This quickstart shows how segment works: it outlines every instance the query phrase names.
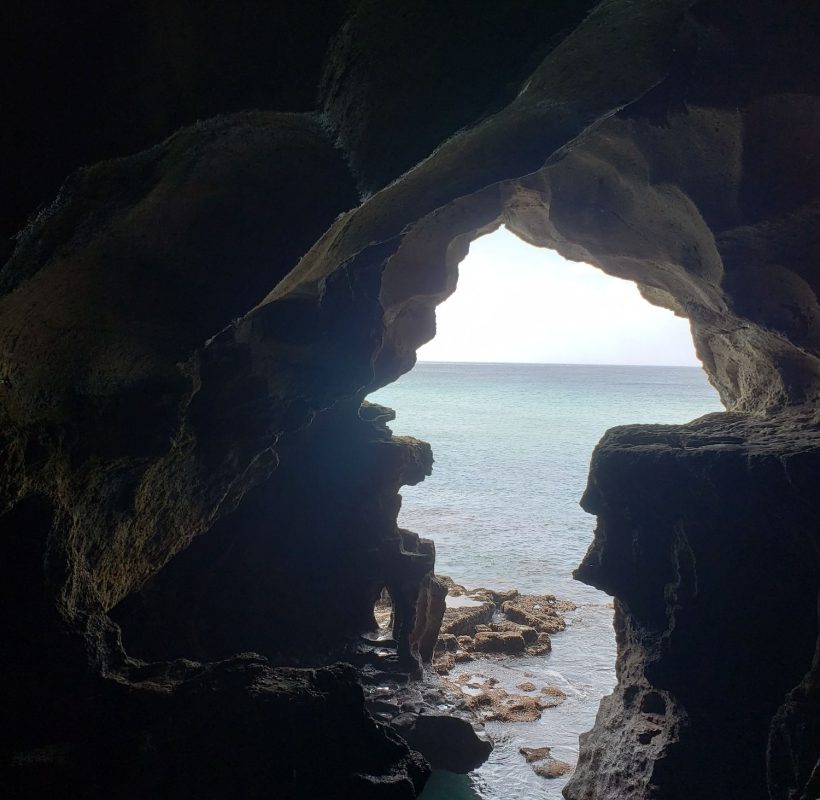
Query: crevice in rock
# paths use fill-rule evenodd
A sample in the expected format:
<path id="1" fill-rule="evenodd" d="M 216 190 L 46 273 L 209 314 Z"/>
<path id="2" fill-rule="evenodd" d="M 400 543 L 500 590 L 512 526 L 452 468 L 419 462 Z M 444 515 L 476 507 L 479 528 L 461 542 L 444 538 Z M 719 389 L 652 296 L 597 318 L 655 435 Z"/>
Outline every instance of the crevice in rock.
<path id="1" fill-rule="evenodd" d="M 379 593 L 379 597 L 374 604 L 374 625 L 372 632 L 378 640 L 392 639 L 394 627 L 394 607 L 392 599 L 386 587 L 383 587 Z"/>

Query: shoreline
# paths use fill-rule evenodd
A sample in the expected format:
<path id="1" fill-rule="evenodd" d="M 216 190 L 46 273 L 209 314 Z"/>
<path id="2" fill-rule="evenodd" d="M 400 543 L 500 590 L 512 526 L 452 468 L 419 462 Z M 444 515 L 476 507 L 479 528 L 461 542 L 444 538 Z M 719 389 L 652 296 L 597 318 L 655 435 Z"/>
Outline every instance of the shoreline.
<path id="1" fill-rule="evenodd" d="M 499 590 L 484 588 L 469 589 L 447 576 L 437 576 L 446 586 L 445 610 L 432 664 L 442 683 L 462 698 L 463 705 L 474 714 L 478 723 L 493 722 L 514 723 L 539 721 L 544 711 L 560 706 L 568 695 L 556 685 L 539 685 L 528 679 L 515 684 L 516 692 L 501 687 L 497 678 L 484 675 L 480 668 L 483 661 L 505 662 L 528 657 L 547 656 L 552 650 L 552 637 L 567 630 L 565 614 L 577 610 L 576 603 L 556 598 L 553 594 L 525 595 L 514 588 Z M 520 747 L 519 753 L 535 774 L 548 779 L 561 777 L 573 770 L 573 765 L 552 756 L 550 745 L 544 744 L 537 747 Z M 456 677 L 450 675 L 459 664 L 465 670 Z M 535 672 L 524 675 L 536 679 Z M 479 668 L 471 671 L 473 663 Z"/>

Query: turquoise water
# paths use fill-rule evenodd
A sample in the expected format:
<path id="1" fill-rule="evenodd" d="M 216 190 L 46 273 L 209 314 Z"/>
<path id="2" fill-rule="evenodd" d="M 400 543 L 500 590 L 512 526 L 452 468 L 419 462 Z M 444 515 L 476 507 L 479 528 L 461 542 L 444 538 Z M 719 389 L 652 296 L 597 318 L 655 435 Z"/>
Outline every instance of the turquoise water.
<path id="1" fill-rule="evenodd" d="M 537 723 L 487 724 L 496 747 L 489 761 L 471 776 L 434 775 L 423 794 L 424 800 L 479 798 L 495 800 L 558 800 L 567 778 L 549 781 L 536 776 L 518 753 L 518 747 L 549 745 L 555 757 L 575 764 L 578 734 L 591 728 L 600 698 L 615 686 L 611 598 L 572 579 L 571 574 L 592 540 L 594 520 L 577 506 L 585 487 L 591 451 L 606 429 L 615 425 L 635 423 L 681 423 L 723 408 L 700 368 L 674 367 L 419 363 L 409 374 L 368 398 L 397 410 L 393 433 L 412 435 L 432 443 L 435 460 L 433 475 L 417 487 L 404 487 L 400 524 L 436 541 L 438 571 L 467 586 L 516 587 L 524 593 L 551 593 L 574 601 L 580 608 L 568 616 L 568 630 L 554 637 L 552 653 L 544 657 L 468 664 L 469 671 L 498 679 L 502 687 L 512 691 L 524 680 L 561 687 L 569 697 L 563 705 L 546 711 Z"/>

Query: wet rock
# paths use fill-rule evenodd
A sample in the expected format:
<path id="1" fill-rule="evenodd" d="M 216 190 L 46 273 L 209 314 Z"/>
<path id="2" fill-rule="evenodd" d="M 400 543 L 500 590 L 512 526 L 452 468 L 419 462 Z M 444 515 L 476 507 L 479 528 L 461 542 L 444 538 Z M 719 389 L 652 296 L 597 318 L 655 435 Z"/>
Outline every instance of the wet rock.
<path id="1" fill-rule="evenodd" d="M 433 768 L 463 773 L 473 770 L 486 760 L 492 749 L 492 742 L 475 716 L 466 706 L 462 693 L 443 683 L 426 676 L 420 680 L 406 680 L 407 675 L 381 673 L 364 669 L 366 705 L 371 714 L 394 729 L 410 747 L 424 756 Z"/>
<path id="2" fill-rule="evenodd" d="M 543 708 L 554 708 L 563 704 L 567 696 L 559 690 L 559 691 L 555 693 L 551 692 L 547 693 L 543 693 L 540 701 Z"/>
<path id="3" fill-rule="evenodd" d="M 437 575 L 438 579 L 447 590 L 448 595 L 456 597 L 467 593 L 468 590 L 463 586 L 455 582 L 450 576 L 444 575 Z"/>
<path id="4" fill-rule="evenodd" d="M 552 779 L 560 777 L 566 774 L 572 770 L 572 766 L 568 763 L 552 758 L 548 758 L 541 762 L 532 764 L 533 771 L 540 776 L 548 779 Z"/>
<path id="5" fill-rule="evenodd" d="M 529 681 L 524 682 L 520 683 L 515 687 L 524 692 L 532 692 L 536 690 L 535 684 Z"/>
<path id="6" fill-rule="evenodd" d="M 504 631 L 499 633 L 490 631 L 491 632 L 478 632 L 475 637 L 475 650 L 480 652 L 497 653 L 502 653 L 512 655 L 521 654 L 525 651 L 526 645 L 524 638 L 520 633 L 509 631 Z"/>
<path id="7" fill-rule="evenodd" d="M 559 778 L 572 770 L 572 765 L 564 761 L 560 761 L 556 758 L 549 758 L 532 765 L 532 771 L 543 778 Z"/>
<path id="8" fill-rule="evenodd" d="M 548 633 L 540 632 L 535 643 L 529 646 L 527 651 L 529 655 L 541 655 L 551 652 L 552 648 L 552 642 Z"/>
<path id="9" fill-rule="evenodd" d="M 548 631 L 564 630 L 566 624 L 561 613 L 576 608 L 571 602 L 559 600 L 551 595 L 523 596 L 515 589 L 500 591 L 485 588 L 468 589 L 446 576 L 438 576 L 454 601 L 445 611 L 438 647 L 439 651 L 452 649 L 452 641 L 443 637 L 455 634 L 458 646 L 457 653 L 479 652 L 488 655 L 522 655 L 539 656 L 551 651 L 551 642 Z M 449 659 L 436 661 L 436 669 L 444 675 L 451 666 Z M 466 661 L 468 657 L 462 654 L 460 658 Z M 531 625 L 520 620 L 528 620 Z"/>
<path id="10" fill-rule="evenodd" d="M 147 795 L 125 781 L 153 787 L 151 797 L 217 798 L 234 796 L 249 780 L 263 795 L 335 798 L 368 796 L 369 786 L 381 786 L 376 796 L 386 798 L 410 797 L 409 790 L 421 791 L 430 767 L 395 732 L 379 724 L 365 711 L 364 697 L 355 672 L 348 664 L 318 670 L 275 668 L 256 654 L 244 654 L 211 665 L 188 661 L 130 664 L 127 684 L 102 682 L 84 697 L 81 722 L 89 737 L 69 748 L 33 749 L 18 739 L 14 757 L 3 768 L 4 796 L 19 798 L 68 797 L 123 798 L 134 800 Z M 75 731 L 76 721 L 60 719 L 65 710 L 55 706 L 50 716 L 51 724 Z M 316 754 L 321 752 L 322 770 L 316 770 Z M 120 764 L 118 771 L 109 771 L 108 764 Z"/>
<path id="11" fill-rule="evenodd" d="M 514 599 L 519 596 L 519 590 L 514 588 L 503 590 L 499 590 L 482 587 L 473 589 L 467 591 L 470 596 L 486 600 L 492 603 L 498 607 L 505 601 Z"/>
<path id="12" fill-rule="evenodd" d="M 502 602 L 501 609 L 508 619 L 523 625 L 529 626 L 540 633 L 552 634 L 565 630 L 566 624 L 562 612 L 570 611 L 575 609 L 575 605 L 569 601 L 559 600 L 552 595 L 529 595 Z"/>
<path id="13" fill-rule="evenodd" d="M 470 639 L 470 651 L 462 649 L 456 645 L 456 650 L 451 650 L 443 649 L 435 653 L 432 663 L 434 670 L 441 675 L 446 675 L 453 669 L 456 664 L 471 662 L 475 658 L 472 652 L 474 640 Z"/>
<path id="14" fill-rule="evenodd" d="M 513 694 L 497 687 L 498 680 L 468 673 L 463 673 L 450 683 L 453 689 L 460 690 L 464 695 L 464 706 L 475 713 L 479 719 L 488 721 L 511 722 L 527 722 L 539 719 L 543 710 L 552 706 L 538 697 Z"/>
<path id="15" fill-rule="evenodd" d="M 531 763 L 535 761 L 540 761 L 550 756 L 551 748 L 546 746 L 537 748 L 523 747 L 519 749 L 519 753 L 523 755 L 527 763 Z"/>
<path id="16" fill-rule="evenodd" d="M 555 759 L 551 755 L 551 748 L 544 745 L 544 747 L 535 748 L 523 747 L 518 751 L 524 756 L 527 763 L 531 764 L 534 772 L 542 777 L 550 779 L 561 777 L 572 769 L 571 765 L 565 762 Z"/>
<path id="17" fill-rule="evenodd" d="M 541 693 L 549 697 L 553 697 L 562 701 L 566 699 L 567 696 L 565 692 L 559 688 L 551 686 L 545 686 L 540 689 Z"/>
<path id="18" fill-rule="evenodd" d="M 489 721 L 510 722 L 528 722 L 540 719 L 544 706 L 536 697 L 505 694 L 493 699 L 490 712 L 483 717 Z"/>
<path id="19" fill-rule="evenodd" d="M 494 622 L 489 625 L 489 629 L 496 632 L 500 632 L 509 631 L 520 634 L 523 638 L 527 646 L 537 643 L 539 639 L 539 634 L 535 629 L 525 625 L 522 625 L 506 620 L 498 623 Z"/>

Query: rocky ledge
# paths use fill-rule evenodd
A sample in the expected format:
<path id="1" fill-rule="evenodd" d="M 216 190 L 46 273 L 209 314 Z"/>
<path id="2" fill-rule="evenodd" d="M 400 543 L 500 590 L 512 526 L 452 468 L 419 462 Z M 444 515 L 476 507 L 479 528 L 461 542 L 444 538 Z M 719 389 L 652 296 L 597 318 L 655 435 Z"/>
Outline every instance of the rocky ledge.
<path id="1" fill-rule="evenodd" d="M 485 721 L 510 722 L 531 722 L 540 718 L 543 710 L 561 705 L 566 698 L 566 694 L 557 687 L 545 686 L 538 689 L 535 684 L 529 682 L 523 683 L 518 686 L 526 694 L 515 694 L 498 687 L 497 679 L 487 677 L 479 673 L 464 672 L 454 679 L 444 678 L 443 683 L 461 695 L 463 707 L 473 712 L 478 719 Z"/>
<path id="2" fill-rule="evenodd" d="M 211 800 L 233 797 L 412 799 L 422 789 L 430 768 L 395 732 L 366 713 L 363 692 L 354 669 L 342 664 L 320 669 L 275 668 L 263 657 L 248 652 L 218 663 L 200 663 L 187 660 L 151 664 L 128 659 L 117 676 L 85 686 L 83 707 L 66 708 L 55 701 L 48 710 L 56 735 L 45 747 L 27 740 L 27 730 L 21 727 L 7 757 L 0 761 L 0 780 L 4 797 L 35 800 L 45 797 L 76 798 L 199 798 Z M 38 707 L 29 703 L 30 714 L 35 717 Z"/>
<path id="3" fill-rule="evenodd" d="M 576 609 L 574 604 L 551 595 L 521 595 L 517 589 L 499 590 L 483 588 L 467 589 L 446 576 L 439 576 L 439 580 L 447 587 L 446 605 L 439 635 L 435 648 L 433 662 L 435 670 L 441 675 L 447 675 L 457 664 L 471 661 L 478 656 L 541 655 L 550 652 L 552 645 L 550 636 L 567 628 L 563 613 Z"/>

